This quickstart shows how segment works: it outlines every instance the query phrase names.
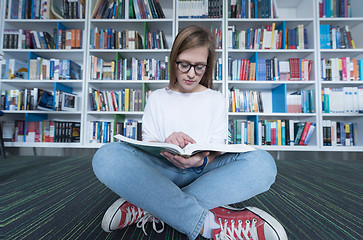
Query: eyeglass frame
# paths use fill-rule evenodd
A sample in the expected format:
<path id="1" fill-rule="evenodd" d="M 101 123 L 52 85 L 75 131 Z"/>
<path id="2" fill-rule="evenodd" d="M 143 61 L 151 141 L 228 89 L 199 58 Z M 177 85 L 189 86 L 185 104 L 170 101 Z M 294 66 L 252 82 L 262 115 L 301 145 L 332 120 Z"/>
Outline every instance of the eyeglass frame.
<path id="1" fill-rule="evenodd" d="M 209 67 L 208 65 L 204 64 L 192 64 L 188 62 L 184 61 L 175 61 L 175 62 L 177 65 L 177 69 L 182 73 L 188 73 L 193 66 L 194 72 L 197 75 L 201 75 L 205 73 L 207 68 Z M 179 68 L 179 64 L 181 64 L 182 63 L 186 63 L 190 66 L 189 67 L 187 71 L 181 71 Z M 205 67 L 204 72 L 202 73 L 197 73 L 196 68 L 197 66 L 201 66 Z"/>

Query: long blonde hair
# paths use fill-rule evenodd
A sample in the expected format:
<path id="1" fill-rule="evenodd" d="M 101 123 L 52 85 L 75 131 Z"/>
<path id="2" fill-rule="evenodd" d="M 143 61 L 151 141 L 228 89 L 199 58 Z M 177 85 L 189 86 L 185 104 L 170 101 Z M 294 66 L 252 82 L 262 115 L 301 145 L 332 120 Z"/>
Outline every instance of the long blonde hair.
<path id="1" fill-rule="evenodd" d="M 171 50 L 169 62 L 170 64 L 170 73 L 169 88 L 171 88 L 177 83 L 176 72 L 177 71 L 176 64 L 176 60 L 179 54 L 186 50 L 198 47 L 204 46 L 208 46 L 208 56 L 207 63 L 208 67 L 205 72 L 200 82 L 200 84 L 208 88 L 213 89 L 213 74 L 215 62 L 216 55 L 215 50 L 215 43 L 214 36 L 209 32 L 203 29 L 201 26 L 191 25 L 181 30 L 177 35 L 175 39 Z"/>

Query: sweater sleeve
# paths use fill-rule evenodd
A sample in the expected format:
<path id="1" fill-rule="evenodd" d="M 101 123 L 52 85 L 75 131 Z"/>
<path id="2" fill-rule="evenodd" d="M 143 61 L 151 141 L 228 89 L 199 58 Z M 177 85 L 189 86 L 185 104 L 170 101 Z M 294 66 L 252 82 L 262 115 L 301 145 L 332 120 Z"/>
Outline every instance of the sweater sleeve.
<path id="1" fill-rule="evenodd" d="M 218 102 L 219 103 L 216 103 L 214 119 L 215 119 L 213 131 L 210 142 L 213 143 L 225 144 L 227 139 L 228 133 L 227 135 L 228 128 L 228 124 L 227 111 L 226 102 L 225 98 L 221 95 L 219 95 Z"/>
<path id="2" fill-rule="evenodd" d="M 151 94 L 148 99 L 145 107 L 144 112 L 142 119 L 142 140 L 145 141 L 161 141 L 161 139 L 157 139 L 157 136 L 159 136 L 158 131 L 159 131 L 158 116 L 159 113 L 157 108 L 156 107 L 156 103 L 155 99 L 152 94 Z"/>

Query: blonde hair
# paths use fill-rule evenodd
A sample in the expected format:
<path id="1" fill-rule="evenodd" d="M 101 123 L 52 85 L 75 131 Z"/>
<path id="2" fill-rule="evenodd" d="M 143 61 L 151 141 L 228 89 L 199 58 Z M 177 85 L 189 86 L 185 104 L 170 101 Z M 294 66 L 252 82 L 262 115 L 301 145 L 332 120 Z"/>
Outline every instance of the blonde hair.
<path id="1" fill-rule="evenodd" d="M 170 64 L 170 71 L 169 88 L 171 88 L 177 83 L 176 72 L 177 70 L 176 65 L 176 61 L 179 54 L 186 50 L 198 47 L 207 46 L 208 50 L 207 68 L 200 82 L 200 84 L 208 88 L 213 89 L 213 74 L 216 56 L 215 51 L 215 43 L 214 36 L 209 32 L 203 29 L 201 26 L 191 25 L 181 30 L 177 35 L 175 39 L 171 50 L 169 62 Z"/>

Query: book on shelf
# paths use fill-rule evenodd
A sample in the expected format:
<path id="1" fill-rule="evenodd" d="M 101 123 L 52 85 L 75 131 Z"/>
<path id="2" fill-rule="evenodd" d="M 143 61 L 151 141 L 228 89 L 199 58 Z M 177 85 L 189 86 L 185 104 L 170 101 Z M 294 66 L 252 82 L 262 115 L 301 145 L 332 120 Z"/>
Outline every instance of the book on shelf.
<path id="1" fill-rule="evenodd" d="M 75 142 L 80 142 L 80 130 L 81 122 L 56 121 L 50 120 L 36 121 L 32 121 L 16 120 L 14 121 L 8 121 L 9 127 L 12 127 L 6 131 L 11 129 L 12 133 L 7 133 L 9 136 L 12 135 L 12 139 L 7 139 L 8 141 L 15 142 L 68 142 L 66 143 Z"/>
<path id="2" fill-rule="evenodd" d="M 322 18 L 338 18 L 342 17 L 343 18 L 352 17 L 351 12 L 351 2 L 347 0 L 319 0 L 319 17 Z"/>
<path id="3" fill-rule="evenodd" d="M 2 128 L 3 132 L 2 131 L 3 137 L 2 135 L 4 142 L 12 142 L 14 138 L 15 128 L 15 122 L 13 121 L 2 121 L 1 124 L 2 124 Z"/>
<path id="4" fill-rule="evenodd" d="M 332 120 L 323 120 L 322 128 L 323 130 L 323 145 L 326 146 L 357 146 L 358 134 L 357 124 L 353 122 L 344 122 Z"/>
<path id="5" fill-rule="evenodd" d="M 348 25 L 342 26 L 344 27 L 337 26 L 333 26 L 329 24 L 321 24 L 320 27 L 320 48 L 323 49 L 355 49 L 355 45 L 353 37 Z"/>
<path id="6" fill-rule="evenodd" d="M 230 121 L 229 122 L 229 132 L 231 136 L 229 140 L 230 145 L 231 144 L 241 144 L 254 145 L 255 143 L 255 125 L 254 121 L 245 120 L 239 119 L 234 119 Z"/>
<path id="7" fill-rule="evenodd" d="M 322 90 L 322 113 L 336 113 L 355 114 L 359 113 L 363 106 L 361 106 L 363 99 L 363 93 L 360 87 L 347 87 L 339 88 L 324 87 Z"/>
<path id="8" fill-rule="evenodd" d="M 230 56 L 228 59 L 229 63 L 229 72 L 228 79 L 234 81 L 255 81 L 253 80 L 260 81 L 306 81 L 310 80 L 313 60 L 296 58 L 291 58 L 287 60 L 280 60 L 276 57 L 269 59 L 261 58 L 257 58 L 257 62 L 253 62 L 253 60 L 245 59 L 237 59 L 233 60 Z"/>
<path id="9" fill-rule="evenodd" d="M 264 111 L 262 95 L 260 91 L 246 91 L 232 87 L 229 92 L 229 103 L 230 101 L 229 107 L 230 105 L 229 111 L 232 112 L 262 112 Z"/>
<path id="10" fill-rule="evenodd" d="M 41 95 L 40 96 L 37 106 L 37 110 L 39 110 L 52 111 L 54 107 L 54 97 L 52 92 L 48 91 L 43 91 Z"/>
<path id="11" fill-rule="evenodd" d="M 139 33 L 135 30 L 128 30 L 118 31 L 114 29 L 110 28 L 106 29 L 100 29 L 96 27 L 90 30 L 90 48 L 95 49 L 144 49 L 143 39 Z M 165 47 L 165 42 L 164 45 Z"/>
<path id="12" fill-rule="evenodd" d="M 16 59 L 3 59 L 0 63 L 0 78 L 3 79 L 27 79 L 28 65 L 26 62 Z"/>
<path id="13" fill-rule="evenodd" d="M 253 151 L 253 148 L 244 144 L 217 144 L 213 143 L 205 144 L 188 144 L 186 147 L 182 148 L 176 145 L 170 143 L 152 142 L 148 142 L 135 140 L 121 135 L 115 135 L 115 138 L 132 146 L 155 156 L 160 157 L 160 152 L 165 151 L 185 157 L 189 157 L 201 152 L 207 151 L 211 151 L 235 153 Z"/>
<path id="14" fill-rule="evenodd" d="M 180 0 L 177 2 L 178 16 L 180 18 L 222 18 L 223 16 L 223 1 L 221 0 L 198 1 L 197 1 Z"/>
<path id="15" fill-rule="evenodd" d="M 309 47 L 307 31 L 303 24 L 299 24 L 294 28 L 286 28 L 285 22 L 283 22 L 278 25 L 274 23 L 267 25 L 263 25 L 258 28 L 237 29 L 237 27 L 233 25 L 227 28 L 228 33 L 227 34 L 228 38 L 227 47 L 230 49 L 308 49 Z"/>
<path id="16" fill-rule="evenodd" d="M 288 93 L 286 96 L 287 113 L 315 113 L 315 91 L 311 89 L 312 90 L 304 90 Z"/>
<path id="17" fill-rule="evenodd" d="M 337 58 L 321 58 L 321 80 L 326 81 L 361 81 L 362 77 L 363 59 L 359 59 L 348 57 L 339 57 L 341 58 L 335 57 Z"/>
<path id="18" fill-rule="evenodd" d="M 276 0 L 257 0 L 259 1 L 251 0 L 244 0 L 238 1 L 234 0 L 236 1 L 231 1 L 230 6 L 229 13 L 230 11 L 230 18 L 277 18 L 278 16 L 278 12 Z"/>
<path id="19" fill-rule="evenodd" d="M 115 140 L 114 136 L 118 134 L 122 135 L 128 138 L 140 140 L 142 139 L 142 122 L 137 120 L 131 119 L 127 119 L 123 121 L 90 121 L 88 124 L 88 143 L 103 143 L 114 142 Z"/>
<path id="20" fill-rule="evenodd" d="M 35 0 L 31 1 L 27 0 L 7 0 L 7 5 L 6 18 L 9 19 L 64 19 L 62 18 L 71 19 L 85 19 L 85 1 L 83 0 L 76 1 L 72 0 L 64 0 L 60 1 L 52 0 Z"/>
<path id="21" fill-rule="evenodd" d="M 53 35 L 45 31 L 41 31 L 18 29 L 5 29 L 3 37 L 3 48 L 6 49 L 70 49 L 82 49 L 82 41 L 83 33 L 81 29 L 63 29 L 53 30 Z"/>
<path id="22" fill-rule="evenodd" d="M 159 2 L 155 0 L 118 0 L 117 1 L 111 0 L 103 1 L 105 0 L 98 0 L 95 5 L 92 11 L 91 15 L 93 19 L 123 19 L 127 18 L 132 19 L 132 18 L 141 19 L 148 19 L 165 18 L 164 12 Z"/>

